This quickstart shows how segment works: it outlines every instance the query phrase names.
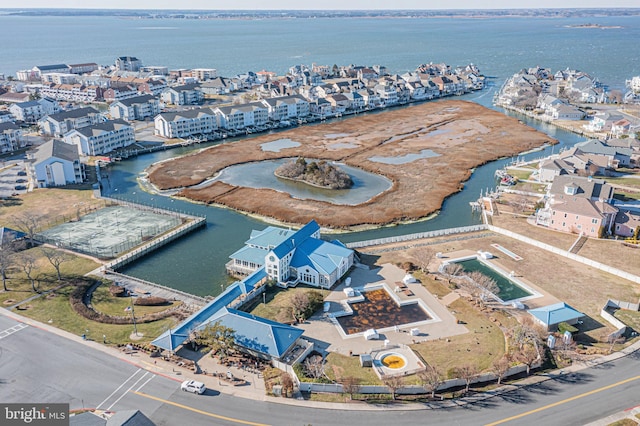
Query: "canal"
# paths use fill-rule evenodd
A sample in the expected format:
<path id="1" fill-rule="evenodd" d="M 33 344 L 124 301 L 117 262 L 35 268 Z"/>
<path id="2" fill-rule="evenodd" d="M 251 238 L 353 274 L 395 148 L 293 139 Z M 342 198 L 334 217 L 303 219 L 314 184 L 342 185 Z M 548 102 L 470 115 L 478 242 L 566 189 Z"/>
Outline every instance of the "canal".
<path id="1" fill-rule="evenodd" d="M 199 150 L 207 145 L 174 149 L 143 155 L 116 163 L 106 168 L 108 179 L 104 192 L 117 198 L 207 217 L 207 226 L 172 243 L 128 266 L 121 272 L 200 296 L 217 295 L 233 281 L 225 274 L 225 263 L 229 261 L 228 256 L 242 246 L 249 237 L 251 230 L 265 228 L 267 224 L 244 214 L 227 209 L 197 204 L 147 193 L 143 191 L 136 181 L 139 174 L 152 163 Z M 344 242 L 363 240 L 463 226 L 480 223 L 480 215 L 471 211 L 469 202 L 477 200 L 481 193 L 495 187 L 494 171 L 516 160 L 508 158 L 492 162 L 476 169 L 464 185 L 464 189 L 446 199 L 439 214 L 431 219 L 408 224 L 403 224 L 365 231 L 340 234 L 339 239 Z M 550 125 L 509 113 L 531 126 L 558 140 L 559 145 L 523 155 L 519 159 L 530 160 L 546 156 L 563 148 L 572 146 L 585 138 Z M 490 91 L 486 91 L 462 97 L 483 104 L 490 102 Z M 241 143 L 241 140 L 231 140 L 224 143 Z"/>

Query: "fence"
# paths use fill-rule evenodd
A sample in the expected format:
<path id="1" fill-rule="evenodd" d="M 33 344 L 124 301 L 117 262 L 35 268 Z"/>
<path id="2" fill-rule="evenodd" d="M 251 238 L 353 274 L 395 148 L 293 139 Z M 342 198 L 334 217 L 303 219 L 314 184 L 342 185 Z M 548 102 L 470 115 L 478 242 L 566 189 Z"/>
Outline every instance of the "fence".
<path id="1" fill-rule="evenodd" d="M 193 217 L 193 220 L 166 234 L 160 237 L 155 239 L 133 251 L 129 252 L 113 261 L 108 263 L 103 267 L 105 271 L 108 270 L 113 271 L 145 255 L 161 246 L 170 242 L 189 232 L 206 225 L 206 218 L 202 217 Z"/>
<path id="2" fill-rule="evenodd" d="M 595 268 L 638 284 L 640 284 L 640 277 L 638 276 L 587 258 L 569 252 L 550 245 L 516 233 L 492 225 L 488 225 L 489 230 L 529 244 L 553 253 Z"/>
<path id="3" fill-rule="evenodd" d="M 485 231 L 489 229 L 486 225 L 480 224 L 471 226 L 443 229 L 419 233 L 401 235 L 377 239 L 347 243 L 347 247 L 352 249 L 370 246 L 381 245 L 393 243 L 410 241 L 414 240 L 438 237 L 472 232 Z"/>

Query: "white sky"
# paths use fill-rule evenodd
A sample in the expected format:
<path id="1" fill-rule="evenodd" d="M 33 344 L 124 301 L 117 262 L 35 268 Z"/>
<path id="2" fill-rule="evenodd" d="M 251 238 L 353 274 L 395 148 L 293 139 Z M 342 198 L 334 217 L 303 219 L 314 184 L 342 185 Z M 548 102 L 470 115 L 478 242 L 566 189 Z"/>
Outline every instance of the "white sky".
<path id="1" fill-rule="evenodd" d="M 504 9 L 527 8 L 640 8 L 640 3 L 636 0 L 540 0 L 535 2 L 520 0 L 494 0 L 490 1 L 468 0 L 326 0 L 313 2 L 296 0 L 234 0 L 230 1 L 210 0 L 185 0 L 176 2 L 175 0 L 111 0 L 107 2 L 94 0 L 0 0 L 0 8 L 52 8 L 137 9 L 191 9 L 214 10 L 279 10 L 283 9 L 296 10 L 360 10 L 383 9 Z"/>

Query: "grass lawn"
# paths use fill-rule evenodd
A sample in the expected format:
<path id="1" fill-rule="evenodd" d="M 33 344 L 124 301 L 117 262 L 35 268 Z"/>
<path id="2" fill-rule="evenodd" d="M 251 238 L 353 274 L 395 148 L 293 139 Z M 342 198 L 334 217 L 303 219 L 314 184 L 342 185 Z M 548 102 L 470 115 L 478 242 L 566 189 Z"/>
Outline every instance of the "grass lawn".
<path id="1" fill-rule="evenodd" d="M 508 174 L 517 178 L 520 180 L 527 180 L 535 170 L 532 168 L 531 170 L 527 171 L 528 170 L 514 169 L 507 169 Z"/>
<path id="2" fill-rule="evenodd" d="M 614 195 L 614 199 L 616 199 L 622 201 L 636 200 L 640 200 L 640 191 L 636 192 L 628 191 L 622 190 L 624 189 L 617 188 L 615 191 Z"/>
<path id="3" fill-rule="evenodd" d="M 633 420 L 629 418 L 625 418 L 609 424 L 608 426 L 635 426 L 639 424 Z"/>
<path id="4" fill-rule="evenodd" d="M 266 304 L 260 302 L 261 298 L 258 298 L 258 304 L 249 311 L 251 314 L 272 320 L 277 321 L 282 310 L 292 305 L 291 301 L 296 293 L 305 293 L 311 291 L 323 291 L 312 288 L 300 286 L 295 288 L 283 289 L 275 286 L 267 289 L 265 298 Z M 280 321 L 284 318 L 280 317 Z"/>
<path id="5" fill-rule="evenodd" d="M 494 360 L 501 358 L 505 352 L 505 338 L 501 329 L 489 319 L 489 315 L 482 313 L 466 300 L 460 299 L 450 304 L 450 309 L 455 312 L 458 319 L 464 321 L 465 326 L 469 329 L 469 333 L 450 337 L 448 343 L 446 339 L 431 341 L 411 345 L 412 349 L 419 353 L 429 364 L 437 368 L 445 375 L 451 376 L 450 370 L 467 364 L 475 366 L 480 370 L 489 370 Z M 503 313 L 496 311 L 489 314 L 501 322 L 503 326 L 515 325 L 515 319 L 506 317 Z"/>
<path id="6" fill-rule="evenodd" d="M 631 178 L 615 177 L 603 177 L 608 184 L 618 185 L 633 188 L 640 190 L 640 178 L 636 178 L 630 177 Z"/>
<path id="7" fill-rule="evenodd" d="M 422 286 L 426 288 L 430 293 L 440 298 L 441 298 L 447 295 L 452 291 L 447 285 L 445 281 L 439 280 L 435 280 L 433 275 L 426 275 L 419 271 L 412 274 L 421 282 Z"/>
<path id="8" fill-rule="evenodd" d="M 72 309 L 69 297 L 74 287 L 68 286 L 44 297 L 29 302 L 30 308 L 18 312 L 23 315 L 78 335 L 86 334 L 89 339 L 100 341 L 105 334 L 108 344 L 126 343 L 132 341 L 129 337 L 135 329 L 132 324 L 119 325 L 105 324 L 88 320 L 78 314 Z M 174 326 L 177 322 L 173 317 L 146 324 L 137 324 L 138 333 L 143 335 L 139 342 L 149 342 L 166 330 Z"/>
<path id="9" fill-rule="evenodd" d="M 131 298 L 127 297 L 115 297 L 110 294 L 108 284 L 103 284 L 94 291 L 91 303 L 95 310 L 109 315 L 118 316 L 131 315 L 124 310 L 131 305 Z M 171 301 L 167 304 L 162 306 L 146 306 L 134 305 L 134 311 L 136 316 L 141 316 L 148 314 L 167 310 L 183 303 L 180 301 Z"/>
<path id="10" fill-rule="evenodd" d="M 33 248 L 14 255 L 18 256 L 22 253 L 32 255 L 36 260 L 36 265 L 32 274 L 33 277 L 37 277 L 37 288 L 41 291 L 45 291 L 55 287 L 62 283 L 58 282 L 55 269 L 43 255 L 40 248 Z M 17 264 L 10 270 L 7 282 L 8 292 L 3 292 L 0 287 L 0 302 L 3 303 L 9 299 L 17 301 L 23 300 L 34 295 L 30 282 Z M 81 256 L 70 254 L 69 260 L 62 263 L 60 268 L 63 278 L 71 276 L 81 276 L 91 271 L 101 265 L 92 260 Z"/>
<path id="11" fill-rule="evenodd" d="M 20 228 L 16 222 L 15 217 L 28 213 L 40 218 L 41 227 L 45 229 L 56 224 L 61 223 L 64 219 L 68 220 L 76 216 L 79 209 L 83 213 L 88 210 L 106 206 L 104 200 L 94 199 L 92 190 L 64 189 L 51 188 L 53 189 L 37 189 L 31 192 L 4 200 L 0 200 L 0 222 L 5 226 L 16 229 Z"/>
<path id="12" fill-rule="evenodd" d="M 361 385 L 380 385 L 381 381 L 374 372 L 372 368 L 364 368 L 360 366 L 359 357 L 343 355 L 331 352 L 326 356 L 325 374 L 332 380 L 339 381 L 340 377 L 352 376 L 358 379 Z"/>
<path id="13" fill-rule="evenodd" d="M 614 317 L 618 319 L 635 330 L 636 331 L 640 332 L 640 312 L 620 309 L 619 309 L 614 312 Z"/>

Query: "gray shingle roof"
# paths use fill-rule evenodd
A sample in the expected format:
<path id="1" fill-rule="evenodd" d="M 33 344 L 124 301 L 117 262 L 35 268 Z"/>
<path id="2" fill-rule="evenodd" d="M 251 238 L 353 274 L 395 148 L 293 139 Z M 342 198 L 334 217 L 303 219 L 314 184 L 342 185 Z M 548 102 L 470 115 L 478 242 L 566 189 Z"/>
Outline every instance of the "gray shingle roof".
<path id="1" fill-rule="evenodd" d="M 105 122 L 90 126 L 85 127 L 78 129 L 74 130 L 78 132 L 87 137 L 91 137 L 96 136 L 104 132 L 110 132 L 119 130 L 124 127 L 131 127 L 126 121 L 119 119 L 114 120 L 110 120 Z"/>
<path id="2" fill-rule="evenodd" d="M 99 113 L 97 110 L 92 107 L 84 107 L 76 109 L 53 114 L 49 115 L 48 117 L 56 121 L 62 121 L 69 118 L 77 118 L 86 116 L 90 114 Z"/>
<path id="3" fill-rule="evenodd" d="M 135 104 L 140 104 L 147 103 L 151 100 L 156 98 L 151 95 L 147 94 L 145 95 L 137 96 L 125 99 L 118 101 L 116 101 L 116 103 L 120 103 L 126 106 L 131 106 Z"/>
<path id="4" fill-rule="evenodd" d="M 78 150 L 76 146 L 55 139 L 41 145 L 36 151 L 34 155 L 34 163 L 37 164 L 50 158 L 53 157 L 69 161 L 77 161 L 79 158 Z"/>

